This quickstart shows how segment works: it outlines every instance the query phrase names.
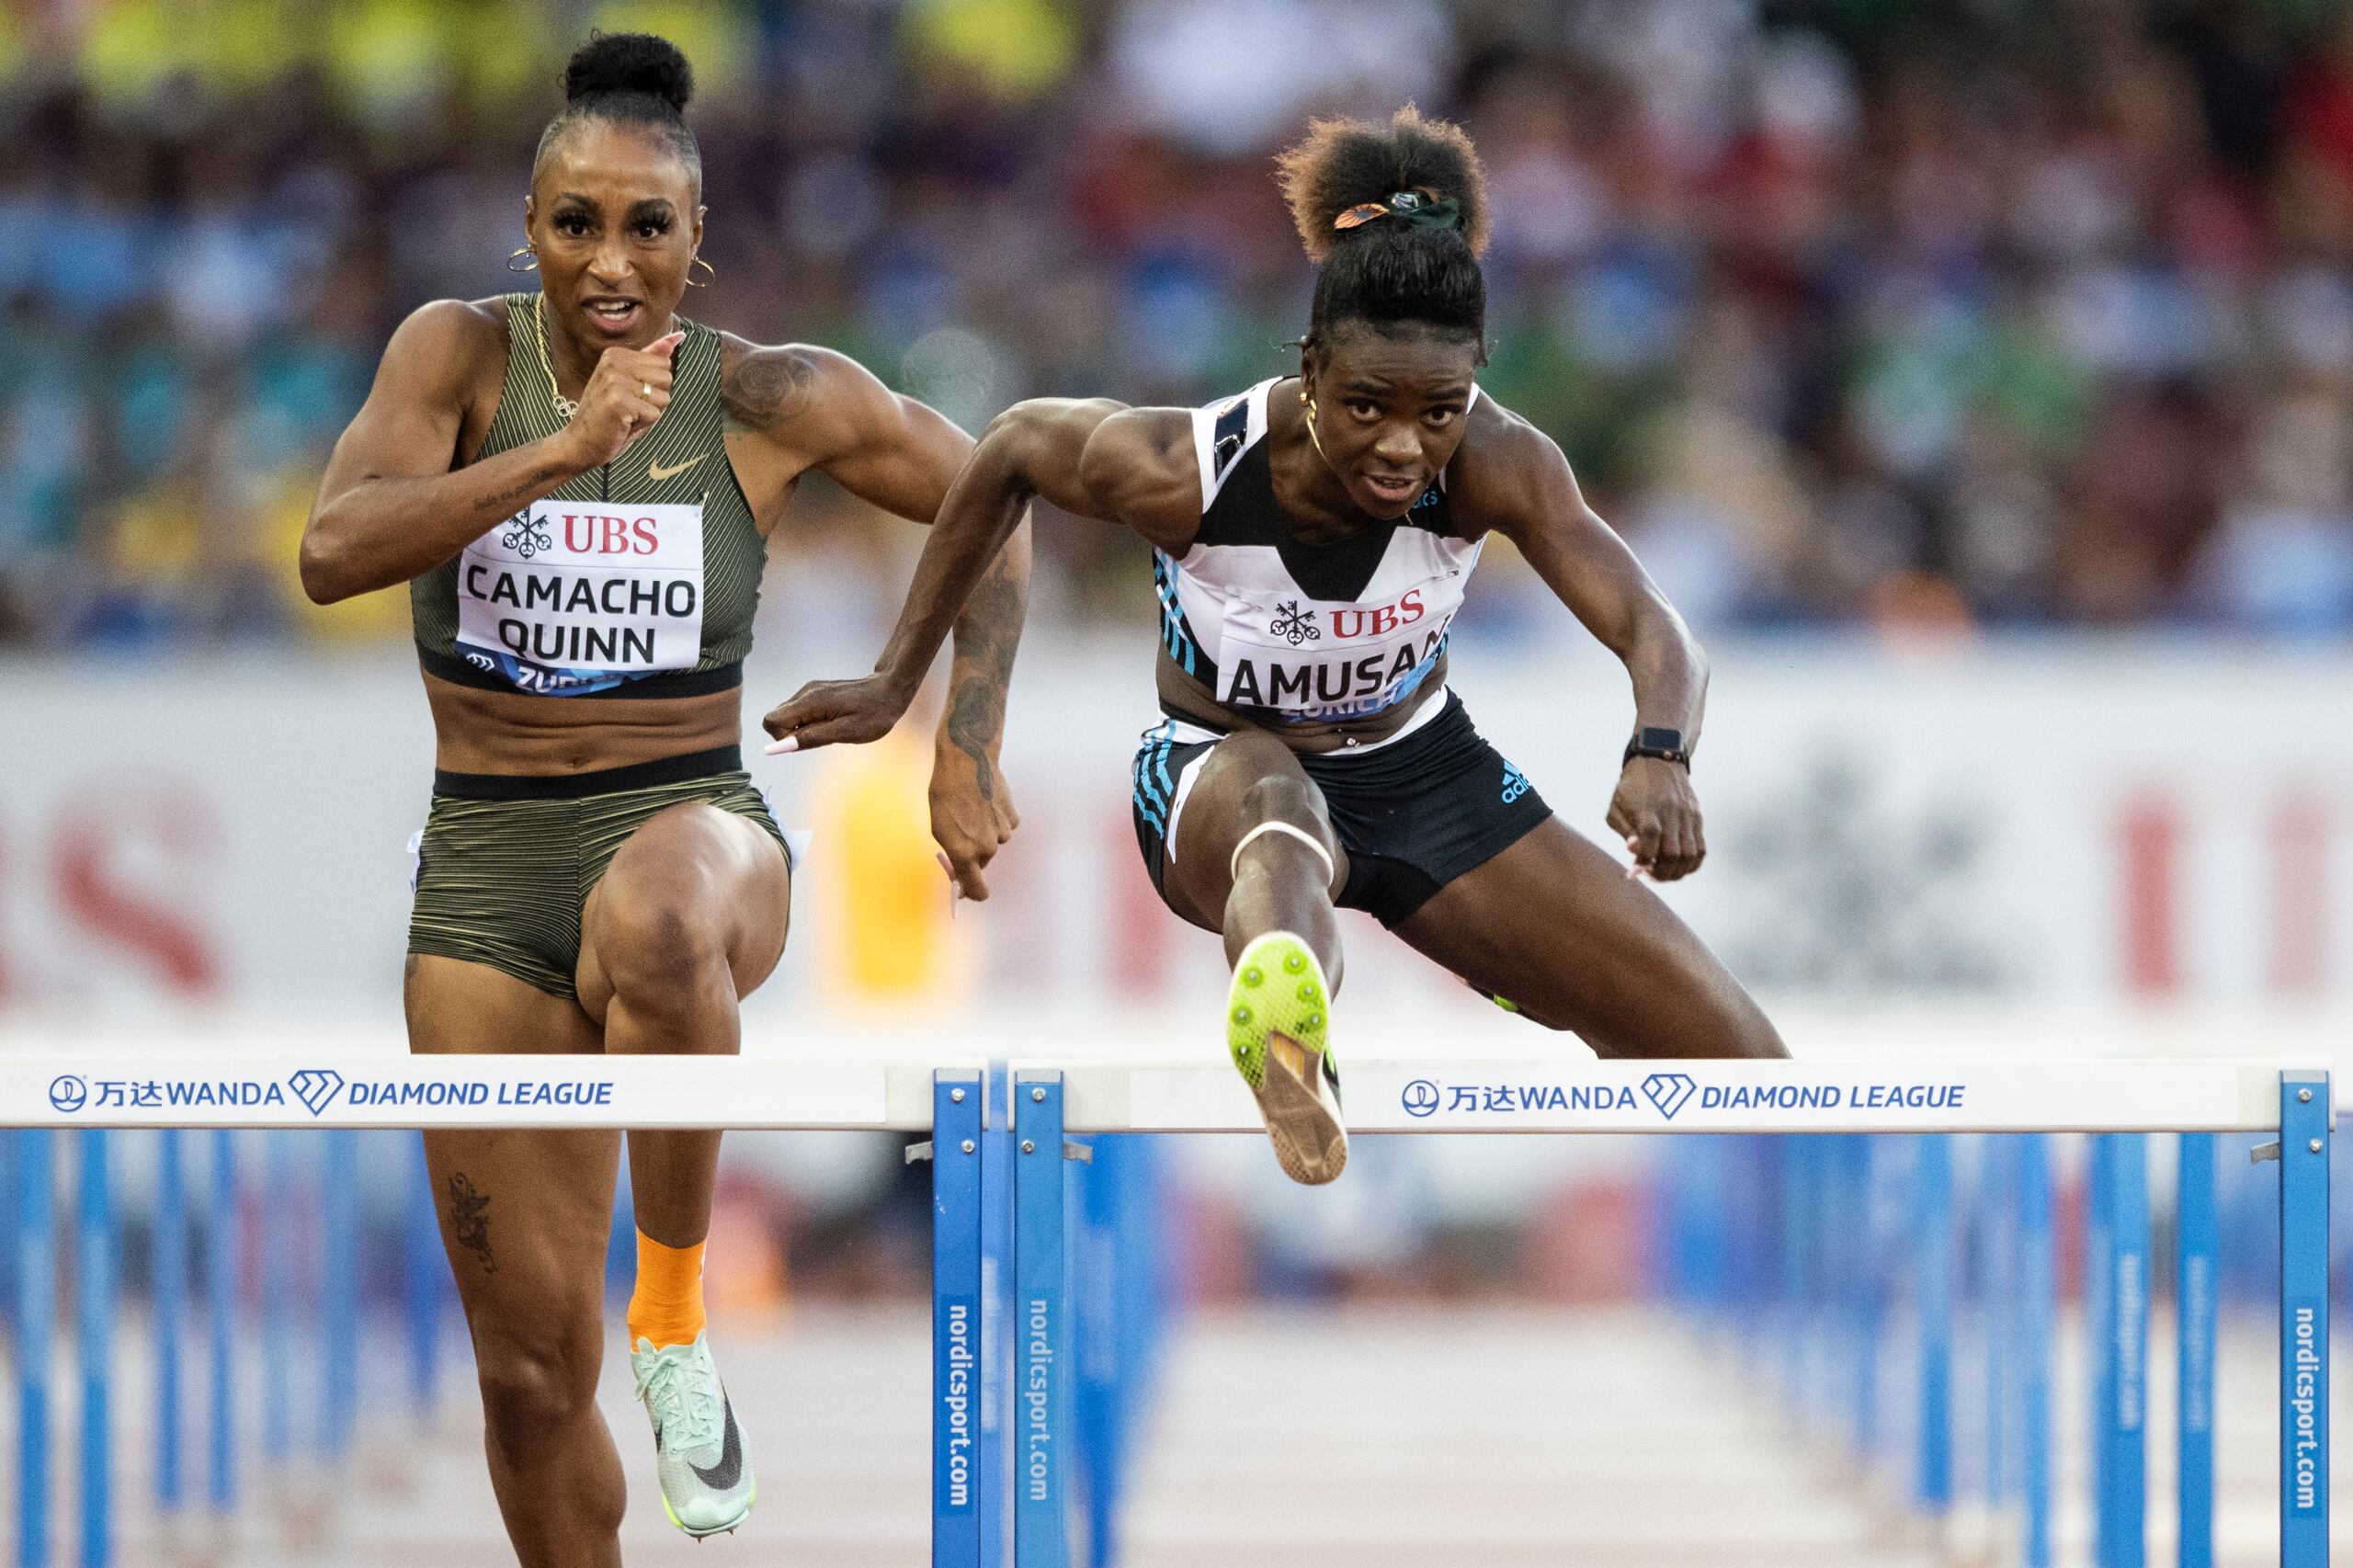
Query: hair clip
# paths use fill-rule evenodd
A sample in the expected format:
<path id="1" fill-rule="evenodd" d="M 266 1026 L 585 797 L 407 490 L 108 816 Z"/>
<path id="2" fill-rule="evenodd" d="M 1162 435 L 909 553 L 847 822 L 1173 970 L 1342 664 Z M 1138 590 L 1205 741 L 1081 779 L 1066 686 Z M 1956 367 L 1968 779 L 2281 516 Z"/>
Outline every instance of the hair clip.
<path id="1" fill-rule="evenodd" d="M 1451 199 L 1440 200 L 1435 193 L 1419 187 L 1393 192 L 1386 201 L 1360 203 L 1341 212 L 1333 222 L 1333 228 L 1343 233 L 1381 218 L 1399 218 L 1415 224 L 1461 229 L 1460 204 Z"/>

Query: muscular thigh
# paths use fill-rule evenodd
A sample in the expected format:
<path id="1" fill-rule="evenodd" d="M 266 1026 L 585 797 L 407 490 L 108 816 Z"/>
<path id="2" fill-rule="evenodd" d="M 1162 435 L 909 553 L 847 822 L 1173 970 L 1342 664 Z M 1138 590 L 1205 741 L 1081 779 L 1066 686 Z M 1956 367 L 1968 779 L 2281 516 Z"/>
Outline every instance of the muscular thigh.
<path id="1" fill-rule="evenodd" d="M 597 1320 L 620 1141 L 618 1131 L 428 1131 L 425 1140 L 435 1205 L 452 1269 L 477 1337 L 508 1332 L 522 1337 Z M 489 966 L 433 955 L 414 955 L 407 963 L 405 1002 L 411 1050 L 421 1054 L 599 1053 L 601 1033 L 575 1001 L 549 994 Z"/>
<path id="2" fill-rule="evenodd" d="M 739 998 L 761 984 L 780 960 L 789 929 L 790 873 L 778 839 L 752 818 L 699 801 L 673 805 L 646 819 L 621 841 L 583 906 L 581 955 L 575 977 L 583 1006 L 591 1017 L 601 1017 L 620 978 L 650 953 L 713 950 L 724 957 Z"/>
<path id="3" fill-rule="evenodd" d="M 1622 866 L 1553 816 L 1485 863 L 1450 881 L 1397 928 L 1410 945 L 1483 991 L 1506 997 L 1541 1023 L 1575 1031 L 1604 1056 L 1653 1057 L 1786 1055 L 1772 1027 L 1735 979 L 1646 883 L 1628 878 Z"/>
<path id="4" fill-rule="evenodd" d="M 1171 908 L 1188 922 L 1215 932 L 1222 927 L 1222 913 L 1233 888 L 1233 857 L 1242 835 L 1270 819 L 1288 820 L 1303 815 L 1335 860 L 1335 887 L 1347 881 L 1348 858 L 1332 824 L 1322 791 L 1308 777 L 1295 755 L 1272 736 L 1245 730 L 1222 740 L 1203 758 L 1177 820 L 1176 836 L 1165 856 L 1165 887 Z"/>

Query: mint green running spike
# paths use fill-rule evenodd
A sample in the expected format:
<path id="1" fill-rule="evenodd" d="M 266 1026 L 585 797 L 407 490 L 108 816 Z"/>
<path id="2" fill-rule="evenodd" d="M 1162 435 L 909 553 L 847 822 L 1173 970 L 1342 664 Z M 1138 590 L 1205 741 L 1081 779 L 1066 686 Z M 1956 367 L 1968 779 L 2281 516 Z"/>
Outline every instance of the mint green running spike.
<path id="1" fill-rule="evenodd" d="M 1305 1185 L 1322 1185 L 1340 1176 L 1347 1158 L 1347 1140 L 1339 1103 L 1338 1075 L 1327 1044 L 1329 992 L 1319 962 L 1305 939 L 1293 933 L 1276 930 L 1253 940 L 1237 961 L 1227 1004 L 1227 1038 L 1232 1059 L 1256 1098 L 1279 1161 L 1287 1175 Z"/>
<path id="2" fill-rule="evenodd" d="M 756 1484 L 740 1430 L 715 1369 L 706 1333 L 687 1345 L 655 1348 L 648 1339 L 639 1339 L 630 1358 L 638 1393 L 653 1422 L 661 1495 L 667 1517 L 684 1532 L 698 1539 L 737 1528 L 748 1516 L 756 1497 Z"/>

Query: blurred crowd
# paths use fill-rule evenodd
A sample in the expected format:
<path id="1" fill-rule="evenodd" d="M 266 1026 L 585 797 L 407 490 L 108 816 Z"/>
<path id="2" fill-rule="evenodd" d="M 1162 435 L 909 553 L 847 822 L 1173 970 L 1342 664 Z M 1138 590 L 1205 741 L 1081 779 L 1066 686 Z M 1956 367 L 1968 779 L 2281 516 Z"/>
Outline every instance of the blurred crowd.
<path id="1" fill-rule="evenodd" d="M 1466 123 L 1488 163 L 1496 217 L 1486 388 L 1561 441 L 1592 497 L 1701 628 L 2167 625 L 2327 636 L 2353 630 L 2353 19 L 2336 0 L 701 0 L 631 5 L 483 0 L 0 0 L 0 643 L 148 651 L 229 640 L 403 635 L 400 595 L 317 613 L 293 587 L 292 555 L 324 451 L 362 398 L 389 329 L 423 300 L 506 291 L 536 134 L 558 103 L 563 58 L 594 27 L 662 30 L 694 60 L 715 282 L 688 310 L 751 338 L 832 344 L 973 428 L 1014 398 L 1049 392 L 1191 403 L 1287 369 L 1313 278 L 1270 182 L 1270 156 L 1319 111 L 1384 114 L 1407 99 Z M 1040 616 L 1143 619 L 1154 604 L 1142 550 L 1112 531 L 1062 524 L 1041 537 Z M 820 492 L 784 533 L 779 560 L 896 603 L 902 533 Z M 1503 636 L 1558 631 L 1531 579 L 1505 566 L 1472 608 Z"/>

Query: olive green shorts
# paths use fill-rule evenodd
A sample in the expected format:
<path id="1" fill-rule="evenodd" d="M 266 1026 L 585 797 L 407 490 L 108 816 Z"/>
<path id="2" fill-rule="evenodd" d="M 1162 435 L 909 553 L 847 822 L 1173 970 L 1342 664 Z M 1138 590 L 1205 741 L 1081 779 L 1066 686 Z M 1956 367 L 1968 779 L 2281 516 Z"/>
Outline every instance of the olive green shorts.
<path id="1" fill-rule="evenodd" d="M 730 747 L 644 765 L 553 778 L 438 773 L 426 824 L 416 842 L 417 860 L 407 951 L 486 964 L 553 995 L 573 999 L 585 902 L 622 843 L 646 820 L 670 805 L 704 801 L 755 822 L 790 857 L 765 800 L 741 767 L 737 748 Z"/>

